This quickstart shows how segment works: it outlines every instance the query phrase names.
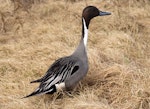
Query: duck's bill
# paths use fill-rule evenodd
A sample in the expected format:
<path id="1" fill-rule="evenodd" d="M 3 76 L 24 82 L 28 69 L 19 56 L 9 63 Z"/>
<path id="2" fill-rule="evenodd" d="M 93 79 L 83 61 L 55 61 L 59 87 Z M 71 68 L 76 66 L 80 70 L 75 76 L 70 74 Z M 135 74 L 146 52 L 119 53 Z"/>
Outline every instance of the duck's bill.
<path id="1" fill-rule="evenodd" d="M 99 16 L 111 15 L 111 13 L 110 12 L 106 12 L 100 11 Z"/>

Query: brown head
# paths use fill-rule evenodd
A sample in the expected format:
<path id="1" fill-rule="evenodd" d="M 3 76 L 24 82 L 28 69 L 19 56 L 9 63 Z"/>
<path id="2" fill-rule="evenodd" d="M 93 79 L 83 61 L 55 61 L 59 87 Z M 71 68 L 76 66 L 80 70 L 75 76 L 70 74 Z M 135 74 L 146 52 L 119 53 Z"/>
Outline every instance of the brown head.
<path id="1" fill-rule="evenodd" d="M 97 16 L 102 16 L 109 15 L 112 13 L 106 12 L 101 11 L 94 6 L 86 6 L 88 7 L 84 8 L 82 15 L 82 19 L 83 17 L 86 23 L 87 29 L 89 25 L 91 19 Z"/>

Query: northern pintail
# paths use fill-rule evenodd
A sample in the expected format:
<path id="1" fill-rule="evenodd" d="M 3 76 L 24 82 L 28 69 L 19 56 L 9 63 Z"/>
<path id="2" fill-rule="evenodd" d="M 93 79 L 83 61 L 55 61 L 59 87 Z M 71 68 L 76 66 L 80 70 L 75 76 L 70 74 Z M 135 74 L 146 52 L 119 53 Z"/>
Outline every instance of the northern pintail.
<path id="1" fill-rule="evenodd" d="M 82 17 L 82 36 L 79 44 L 75 51 L 69 56 L 63 57 L 55 61 L 50 67 L 46 73 L 42 78 L 35 80 L 30 83 L 33 83 L 40 82 L 40 84 L 38 88 L 32 93 L 26 96 L 25 98 L 28 97 L 35 95 L 44 94 L 52 94 L 55 92 L 57 92 L 63 90 L 72 90 L 78 83 L 84 77 L 85 77 L 88 71 L 88 60 L 86 48 L 88 36 L 88 30 L 91 19 L 97 16 L 103 16 L 112 14 L 110 13 L 101 11 L 94 6 L 88 6 L 83 10 Z"/>

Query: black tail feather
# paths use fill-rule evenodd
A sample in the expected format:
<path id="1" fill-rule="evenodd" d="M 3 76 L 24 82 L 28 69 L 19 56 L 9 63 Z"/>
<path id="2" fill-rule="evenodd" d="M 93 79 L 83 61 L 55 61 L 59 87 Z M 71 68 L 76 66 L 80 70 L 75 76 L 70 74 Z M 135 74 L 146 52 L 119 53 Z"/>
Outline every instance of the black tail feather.
<path id="1" fill-rule="evenodd" d="M 42 79 L 38 79 L 36 80 L 29 82 L 32 83 L 42 82 Z"/>
<path id="2" fill-rule="evenodd" d="M 27 98 L 32 96 L 40 94 L 39 89 L 36 90 L 30 94 L 22 98 Z"/>
<path id="3" fill-rule="evenodd" d="M 22 98 L 27 98 L 32 96 L 37 94 L 32 93 Z"/>
<path id="4" fill-rule="evenodd" d="M 27 98 L 33 96 L 41 94 L 52 94 L 56 92 L 56 86 L 54 85 L 49 88 L 51 89 L 45 90 L 40 90 L 40 88 L 37 89 L 32 93 L 22 98 Z"/>

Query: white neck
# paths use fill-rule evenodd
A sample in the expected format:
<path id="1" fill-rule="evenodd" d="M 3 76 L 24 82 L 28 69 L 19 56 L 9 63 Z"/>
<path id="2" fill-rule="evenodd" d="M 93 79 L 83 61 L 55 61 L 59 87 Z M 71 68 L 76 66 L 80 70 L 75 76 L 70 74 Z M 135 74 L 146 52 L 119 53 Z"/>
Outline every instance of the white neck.
<path id="1" fill-rule="evenodd" d="M 85 19 L 83 17 L 83 21 L 84 33 L 84 38 L 83 39 L 85 47 L 87 45 L 88 35 L 88 28 L 87 30 Z"/>

